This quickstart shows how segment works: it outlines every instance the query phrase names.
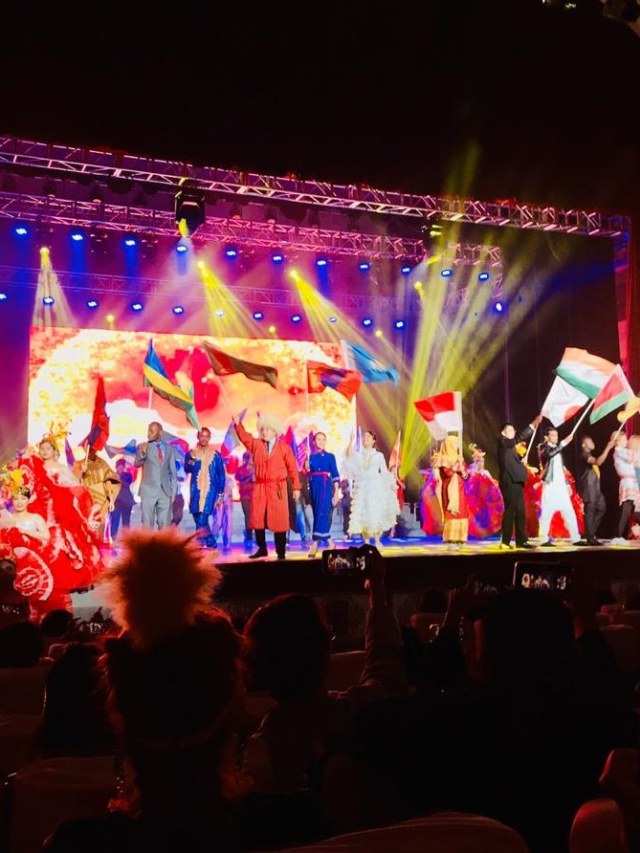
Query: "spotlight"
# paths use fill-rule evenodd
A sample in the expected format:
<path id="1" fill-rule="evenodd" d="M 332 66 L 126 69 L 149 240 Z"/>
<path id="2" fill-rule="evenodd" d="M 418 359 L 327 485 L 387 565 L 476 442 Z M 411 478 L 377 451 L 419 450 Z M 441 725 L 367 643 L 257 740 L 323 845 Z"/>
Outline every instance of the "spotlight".
<path id="1" fill-rule="evenodd" d="M 54 198 L 57 196 L 58 188 L 56 182 L 51 179 L 48 179 L 44 181 L 42 189 L 44 195 L 49 198 Z"/>
<path id="2" fill-rule="evenodd" d="M 97 300 L 93 299 L 89 299 L 86 304 L 89 309 L 93 310 L 97 308 L 99 304 Z"/>
<path id="3" fill-rule="evenodd" d="M 401 274 L 406 276 L 410 274 L 412 269 L 412 267 L 408 264 L 404 264 L 401 268 Z"/>
<path id="4" fill-rule="evenodd" d="M 238 255 L 238 250 L 234 247 L 229 247 L 225 249 L 225 256 L 230 259 L 235 259 Z"/>
<path id="5" fill-rule="evenodd" d="M 362 325 L 367 328 L 371 327 L 373 323 L 373 320 L 369 317 L 364 317 L 362 321 Z"/>
<path id="6" fill-rule="evenodd" d="M 271 205 L 266 207 L 265 214 L 265 222 L 269 224 L 275 224 L 277 217 L 277 209 Z"/>
<path id="7" fill-rule="evenodd" d="M 405 321 L 401 319 L 399 319 L 394 322 L 394 328 L 400 330 L 405 328 Z"/>
<path id="8" fill-rule="evenodd" d="M 143 307 L 142 303 L 139 302 L 135 302 L 131 304 L 131 309 L 136 312 L 142 311 Z"/>
<path id="9" fill-rule="evenodd" d="M 110 313 L 106 315 L 105 319 L 108 324 L 111 325 L 115 322 L 115 315 L 111 313 Z"/>
<path id="10" fill-rule="evenodd" d="M 333 316 L 329 316 L 328 321 L 329 323 L 333 324 L 337 323 L 338 318 L 336 316 L 332 315 Z"/>
<path id="11" fill-rule="evenodd" d="M 365 272 L 369 270 L 370 268 L 370 263 L 367 261 L 363 261 L 359 262 L 358 267 L 360 271 Z"/>
<path id="12" fill-rule="evenodd" d="M 28 232 L 28 230 L 26 226 L 21 224 L 15 226 L 15 234 L 18 236 L 27 236 Z"/>
<path id="13" fill-rule="evenodd" d="M 185 243 L 181 242 L 179 242 L 176 247 L 176 252 L 180 253 L 181 254 L 185 253 L 188 251 L 188 247 Z"/>
<path id="14" fill-rule="evenodd" d="M 414 289 L 418 291 L 421 291 L 423 288 L 423 283 L 420 281 L 416 281 L 414 284 Z"/>
<path id="15" fill-rule="evenodd" d="M 242 219 L 243 212 L 242 207 L 238 203 L 234 203 L 230 209 L 229 218 L 236 220 Z"/>
<path id="16" fill-rule="evenodd" d="M 215 311 L 215 316 L 218 318 L 220 318 L 224 317 L 224 311 L 221 309 L 219 309 Z"/>
<path id="17" fill-rule="evenodd" d="M 270 325 L 268 329 L 269 333 L 273 335 L 275 335 L 276 331 L 277 331 L 275 325 Z"/>
<path id="18" fill-rule="evenodd" d="M 130 248 L 135 247 L 137 244 L 136 238 L 129 236 L 124 239 L 124 243 L 125 247 Z"/>
<path id="19" fill-rule="evenodd" d="M 296 323 L 297 323 L 301 322 L 302 318 L 300 314 L 295 314 L 291 316 L 291 322 Z"/>
<path id="20" fill-rule="evenodd" d="M 327 266 L 328 262 L 327 258 L 323 257 L 319 257 L 316 261 L 316 265 L 319 267 L 323 267 Z"/>
<path id="21" fill-rule="evenodd" d="M 274 264 L 280 264 L 283 262 L 284 258 L 283 254 L 279 252 L 276 252 L 272 254 L 271 259 Z"/>
<path id="22" fill-rule="evenodd" d="M 478 280 L 482 282 L 489 280 L 490 276 L 490 273 L 486 272 L 481 272 L 478 276 Z"/>
<path id="23" fill-rule="evenodd" d="M 7 300 L 8 299 L 8 295 L 4 292 L 0 292 L 0 302 L 3 302 Z"/>
<path id="24" fill-rule="evenodd" d="M 506 304 L 501 301 L 496 301 L 493 305 L 493 310 L 497 313 L 503 313 L 505 309 L 505 305 Z"/>
<path id="25" fill-rule="evenodd" d="M 261 321 L 264 317 L 264 315 L 262 311 L 254 311 L 253 314 L 253 318 L 257 321 Z"/>
<path id="26" fill-rule="evenodd" d="M 84 236 L 82 232 L 78 231 L 73 231 L 70 236 L 70 239 L 74 242 L 81 242 L 84 240 Z"/>
<path id="27" fill-rule="evenodd" d="M 375 332 L 375 337 L 380 338 L 384 337 L 383 336 L 383 332 L 381 329 L 377 329 Z"/>
<path id="28" fill-rule="evenodd" d="M 172 311 L 175 315 L 182 315 L 184 312 L 184 307 L 180 305 L 177 305 L 173 306 Z"/>
<path id="29" fill-rule="evenodd" d="M 42 301 L 44 305 L 49 307 L 54 305 L 55 301 L 54 297 L 50 296 L 46 296 L 44 297 L 43 297 Z"/>
<path id="30" fill-rule="evenodd" d="M 180 182 L 181 187 L 176 194 L 175 199 L 175 220 L 182 236 L 191 237 L 196 231 L 205 221 L 205 206 L 204 195 L 196 190 L 185 186 L 187 179 L 182 178 Z"/>
<path id="31" fill-rule="evenodd" d="M 103 203 L 105 199 L 104 200 L 104 195 L 102 190 L 98 184 L 93 184 L 89 190 L 89 201 L 93 203 Z"/>
<path id="32" fill-rule="evenodd" d="M 440 276 L 447 278 L 452 276 L 453 274 L 453 270 L 449 268 L 448 268 L 441 270 Z"/>

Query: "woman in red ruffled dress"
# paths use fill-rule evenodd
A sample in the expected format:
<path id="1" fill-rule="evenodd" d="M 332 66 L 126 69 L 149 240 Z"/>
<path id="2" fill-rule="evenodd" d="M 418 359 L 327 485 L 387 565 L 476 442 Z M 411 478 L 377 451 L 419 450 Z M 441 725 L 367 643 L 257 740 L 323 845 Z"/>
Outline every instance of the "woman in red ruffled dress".
<path id="1" fill-rule="evenodd" d="M 100 522 L 89 491 L 81 485 L 70 469 L 58 461 L 57 436 L 48 434 L 40 442 L 37 455 L 26 454 L 19 456 L 10 475 L 21 490 L 29 495 L 28 507 L 29 515 L 42 517 L 49 536 L 47 543 L 36 539 L 30 543 L 19 541 L 20 536 L 31 536 L 32 531 L 22 530 L 9 524 L 6 515 L 0 530 L 0 544 L 4 545 L 5 554 L 13 548 L 17 572 L 16 586 L 26 586 L 21 592 L 28 596 L 34 619 L 53 609 L 71 609 L 70 592 L 91 587 L 103 567 L 97 532 Z"/>

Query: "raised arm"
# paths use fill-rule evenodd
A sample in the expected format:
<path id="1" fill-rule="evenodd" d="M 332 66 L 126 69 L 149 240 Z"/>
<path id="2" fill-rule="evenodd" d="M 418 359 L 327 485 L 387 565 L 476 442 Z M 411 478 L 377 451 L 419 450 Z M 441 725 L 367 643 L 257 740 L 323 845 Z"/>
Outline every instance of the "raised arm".
<path id="1" fill-rule="evenodd" d="M 234 416 L 232 420 L 237 435 L 242 444 L 246 447 L 249 452 L 253 454 L 255 450 L 255 447 L 258 442 L 244 427 L 237 416 Z"/>

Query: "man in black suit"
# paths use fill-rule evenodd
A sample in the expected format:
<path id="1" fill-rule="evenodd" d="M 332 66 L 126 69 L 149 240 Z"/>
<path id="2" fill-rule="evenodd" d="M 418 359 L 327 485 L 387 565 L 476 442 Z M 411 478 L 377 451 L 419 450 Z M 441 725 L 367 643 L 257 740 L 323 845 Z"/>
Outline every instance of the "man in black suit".
<path id="1" fill-rule="evenodd" d="M 528 441 L 542 420 L 542 415 L 538 415 L 528 427 L 517 435 L 513 424 L 507 421 L 502 425 L 497 450 L 499 473 L 499 484 L 504 502 L 504 511 L 502 525 L 501 549 L 509 549 L 512 532 L 515 522 L 515 531 L 516 547 L 525 548 L 536 547 L 527 541 L 525 527 L 524 487 L 527 477 L 527 470 L 516 450 L 516 445 L 522 441 Z"/>

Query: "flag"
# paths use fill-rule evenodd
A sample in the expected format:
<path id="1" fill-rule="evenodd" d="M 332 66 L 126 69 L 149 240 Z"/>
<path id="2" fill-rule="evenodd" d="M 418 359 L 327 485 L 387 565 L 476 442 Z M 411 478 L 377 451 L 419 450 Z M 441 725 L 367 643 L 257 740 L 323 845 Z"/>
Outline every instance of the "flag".
<path id="1" fill-rule="evenodd" d="M 571 385 L 559 376 L 556 376 L 541 409 L 541 413 L 556 427 L 568 420 L 580 410 L 589 399 L 584 393 Z"/>
<path id="2" fill-rule="evenodd" d="M 355 452 L 360 452 L 362 448 L 362 429 L 359 425 L 356 432 L 355 447 Z"/>
<path id="3" fill-rule="evenodd" d="M 462 427 L 461 392 L 445 392 L 414 402 L 417 411 L 425 421 L 434 439 L 442 441 L 449 433 L 456 432 L 461 435 Z"/>
<path id="4" fill-rule="evenodd" d="M 310 454 L 309 447 L 309 437 L 305 437 L 297 446 L 297 461 L 298 469 L 301 470 L 308 468 L 308 458 Z"/>
<path id="5" fill-rule="evenodd" d="M 298 460 L 299 450 L 292 427 L 289 425 L 283 437 L 284 440 L 291 448 L 298 465 L 298 469 L 300 467 Z"/>
<path id="6" fill-rule="evenodd" d="M 136 453 L 137 443 L 136 439 L 132 439 L 124 446 L 119 447 L 107 444 L 105 447 L 107 453 L 110 458 L 112 458 L 117 455 L 131 456 L 135 456 Z"/>
<path id="7" fill-rule="evenodd" d="M 215 374 L 219 376 L 230 375 L 240 373 L 252 381 L 265 382 L 276 388 L 278 375 L 278 370 L 274 367 L 251 362 L 225 353 L 211 344 L 204 342 L 203 347 Z"/>
<path id="8" fill-rule="evenodd" d="M 97 451 L 102 450 L 105 446 L 109 436 L 109 418 L 106 412 L 106 396 L 103 377 L 99 376 L 96 391 L 90 432 L 82 442 L 82 446 L 91 446 Z"/>
<path id="9" fill-rule="evenodd" d="M 177 384 L 172 383 L 160 358 L 155 351 L 152 338 L 150 339 L 143 366 L 143 384 L 152 388 L 154 392 L 174 406 L 184 411 L 190 424 L 199 430 L 200 426 L 194 404 L 193 383 L 182 374 L 180 375 L 187 386 L 185 390 Z"/>
<path id="10" fill-rule="evenodd" d="M 398 472 L 400 470 L 402 462 L 401 455 L 401 431 L 399 431 L 396 438 L 394 445 L 390 454 L 388 466 L 390 470 L 395 468 Z"/>
<path id="11" fill-rule="evenodd" d="M 569 347 L 565 349 L 560 363 L 555 371 L 557 375 L 591 399 L 595 399 L 615 368 L 613 363 L 603 358 L 594 355 L 583 349 Z"/>
<path id="12" fill-rule="evenodd" d="M 606 383 L 595 398 L 589 418 L 591 424 L 596 422 L 618 408 L 625 406 L 635 395 L 623 371 L 621 366 L 617 364 L 611 374 Z"/>
<path id="13" fill-rule="evenodd" d="M 342 345 L 346 356 L 345 361 L 361 374 L 362 380 L 365 384 L 370 383 L 391 381 L 395 388 L 398 384 L 399 374 L 397 370 L 389 366 L 383 365 L 378 359 L 359 344 L 346 341 L 342 341 Z"/>
<path id="14" fill-rule="evenodd" d="M 624 410 L 617 414 L 617 418 L 620 423 L 624 423 L 637 412 L 640 410 L 640 397 L 636 396 L 628 400 Z"/>
<path id="15" fill-rule="evenodd" d="M 343 395 L 350 402 L 361 386 L 362 382 L 362 377 L 359 371 L 340 368 L 318 362 L 307 361 L 307 380 L 309 393 L 322 393 L 328 387 Z"/>
<path id="16" fill-rule="evenodd" d="M 220 448 L 221 455 L 225 458 L 228 458 L 236 447 L 240 444 L 240 440 L 238 439 L 234 424 L 232 423 L 227 430 Z M 239 418 L 240 422 L 242 422 L 247 412 L 247 407 L 240 413 Z"/>
<path id="17" fill-rule="evenodd" d="M 69 467 L 73 467 L 76 461 L 74 456 L 73 451 L 69 443 L 68 438 L 65 437 L 65 443 L 64 445 L 66 462 Z"/>

